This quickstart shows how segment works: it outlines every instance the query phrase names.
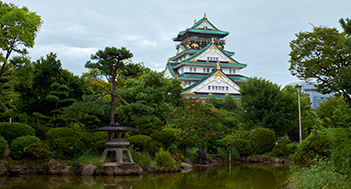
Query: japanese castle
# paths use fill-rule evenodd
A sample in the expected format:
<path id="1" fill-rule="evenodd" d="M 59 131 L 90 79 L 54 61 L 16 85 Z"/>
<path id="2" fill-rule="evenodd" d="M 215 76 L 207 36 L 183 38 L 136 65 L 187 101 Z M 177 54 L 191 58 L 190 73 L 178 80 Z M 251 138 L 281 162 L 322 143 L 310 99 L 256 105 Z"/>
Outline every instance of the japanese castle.
<path id="1" fill-rule="evenodd" d="M 246 67 L 246 65 L 235 60 L 233 57 L 235 52 L 224 50 L 225 42 L 223 38 L 227 36 L 229 32 L 217 29 L 207 18 L 205 13 L 204 17 L 198 21 L 194 21 L 194 25 L 188 29 L 182 31 L 173 39 L 177 44 L 176 48 L 177 52 L 176 55 L 168 59 L 164 73 L 164 77 L 171 79 L 177 78 L 185 84 L 183 90 L 182 94 L 187 97 L 202 97 L 206 98 L 210 95 L 214 95 L 219 98 L 223 98 L 227 95 L 233 95 L 236 99 L 240 97 L 239 89 L 241 82 L 244 82 L 249 78 L 244 76 L 240 75 L 240 70 Z"/>

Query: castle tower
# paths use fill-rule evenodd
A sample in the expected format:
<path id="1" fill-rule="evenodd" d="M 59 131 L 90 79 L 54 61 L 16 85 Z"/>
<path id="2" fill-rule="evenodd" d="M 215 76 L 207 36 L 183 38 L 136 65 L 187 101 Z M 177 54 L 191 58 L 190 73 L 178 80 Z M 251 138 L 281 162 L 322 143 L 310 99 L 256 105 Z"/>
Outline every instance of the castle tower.
<path id="1" fill-rule="evenodd" d="M 208 97 L 208 95 L 216 95 L 216 97 L 222 98 L 226 95 L 232 95 L 236 98 L 240 97 L 239 89 L 240 83 L 247 80 L 248 78 L 240 74 L 240 70 L 246 67 L 246 64 L 241 63 L 232 58 L 235 52 L 224 50 L 225 42 L 224 38 L 229 34 L 229 32 L 220 30 L 213 25 L 207 18 L 205 13 L 203 18 L 198 21 L 194 21 L 194 25 L 179 33 L 172 41 L 177 42 L 176 55 L 168 59 L 164 73 L 165 77 L 170 79 L 179 78 L 184 84 L 183 95 L 189 97 Z"/>

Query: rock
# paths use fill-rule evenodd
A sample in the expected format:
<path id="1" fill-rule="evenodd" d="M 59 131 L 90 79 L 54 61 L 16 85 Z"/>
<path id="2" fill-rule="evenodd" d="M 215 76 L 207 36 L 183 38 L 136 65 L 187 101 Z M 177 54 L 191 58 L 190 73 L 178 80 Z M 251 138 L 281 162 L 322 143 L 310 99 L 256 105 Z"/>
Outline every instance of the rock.
<path id="1" fill-rule="evenodd" d="M 97 166 L 96 171 L 95 169 L 95 174 L 100 175 L 105 175 L 110 176 L 114 175 L 114 170 L 113 166 L 107 166 L 101 165 L 103 166 Z"/>
<path id="2" fill-rule="evenodd" d="M 72 171 L 71 166 L 67 166 L 66 168 L 62 170 L 62 175 L 66 176 L 73 175 L 73 169 Z"/>
<path id="3" fill-rule="evenodd" d="M 143 174 L 143 170 L 138 164 L 134 163 L 122 163 L 124 164 L 120 164 L 114 167 L 114 174 L 117 175 L 138 175 Z"/>
<path id="4" fill-rule="evenodd" d="M 15 175 L 22 175 L 26 174 L 27 166 L 23 165 L 15 165 L 11 167 L 10 168 L 9 170 L 10 174 Z"/>
<path id="5" fill-rule="evenodd" d="M 28 175 L 34 175 L 38 174 L 38 170 L 33 164 L 29 164 L 27 168 L 26 173 Z"/>
<path id="6" fill-rule="evenodd" d="M 48 166 L 46 165 L 39 165 L 37 168 L 39 174 L 43 174 L 46 175 L 50 173 L 50 170 Z"/>
<path id="7" fill-rule="evenodd" d="M 143 171 L 148 174 L 151 174 L 153 170 L 150 166 L 145 166 L 144 168 L 143 166 Z"/>
<path id="8" fill-rule="evenodd" d="M 53 170 L 59 168 L 61 165 L 59 162 L 53 159 L 50 159 L 49 163 L 48 164 L 50 170 Z"/>
<path id="9" fill-rule="evenodd" d="M 184 162 L 189 164 L 192 165 L 193 164 L 191 160 L 188 158 L 186 158 Z"/>
<path id="10" fill-rule="evenodd" d="M 201 164 L 205 165 L 209 164 L 209 160 L 207 158 L 206 153 L 204 149 L 200 149 L 196 151 L 196 164 Z"/>
<path id="11" fill-rule="evenodd" d="M 0 176 L 8 174 L 8 170 L 6 165 L 2 162 L 0 162 Z"/>
<path id="12" fill-rule="evenodd" d="M 193 169 L 193 166 L 192 165 L 188 163 L 182 162 L 181 164 L 181 168 L 180 166 L 181 170 L 189 170 Z"/>
<path id="13" fill-rule="evenodd" d="M 84 167 L 81 173 L 82 176 L 92 176 L 97 168 L 97 166 L 93 165 L 88 165 Z"/>
<path id="14" fill-rule="evenodd" d="M 272 164 L 272 158 L 268 157 L 265 157 L 263 156 L 261 161 L 265 164 Z"/>
<path id="15" fill-rule="evenodd" d="M 51 159 L 48 164 L 49 170 L 50 173 L 55 175 L 60 174 L 62 173 L 61 166 L 61 164 L 57 161 L 53 159 Z"/>

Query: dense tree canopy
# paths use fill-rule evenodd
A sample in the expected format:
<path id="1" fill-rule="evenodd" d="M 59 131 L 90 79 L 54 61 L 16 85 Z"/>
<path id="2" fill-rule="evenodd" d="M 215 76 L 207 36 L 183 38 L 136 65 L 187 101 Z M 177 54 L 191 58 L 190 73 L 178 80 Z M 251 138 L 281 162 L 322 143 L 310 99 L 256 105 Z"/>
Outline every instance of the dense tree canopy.
<path id="1" fill-rule="evenodd" d="M 129 103 L 123 99 L 120 95 L 116 93 L 117 85 L 117 79 L 122 73 L 126 73 L 126 66 L 125 61 L 131 58 L 134 55 L 124 47 L 118 49 L 115 47 L 107 47 L 103 50 L 99 50 L 96 54 L 91 55 L 91 60 L 86 63 L 85 67 L 92 69 L 97 69 L 101 75 L 104 75 L 108 80 L 112 82 L 112 90 L 109 92 L 100 95 L 100 99 L 107 95 L 111 95 L 110 108 L 110 125 L 116 125 L 114 116 L 115 108 L 115 98 L 117 97 L 121 99 L 125 104 Z"/>
<path id="2" fill-rule="evenodd" d="M 350 96 L 351 92 L 351 46 L 347 45 L 350 41 L 349 37 L 350 20 L 346 18 L 346 23 L 343 19 L 340 21 L 346 32 L 340 33 L 336 28 L 318 27 L 314 27 L 312 32 L 301 32 L 296 35 L 296 39 L 290 42 L 291 51 L 290 54 L 290 70 L 292 74 L 304 79 L 312 78 L 317 79 L 318 84 L 317 86 L 317 90 L 323 93 L 329 93 L 333 91 L 344 93 L 349 102 L 351 102 Z M 344 34 L 348 32 L 348 35 Z"/>

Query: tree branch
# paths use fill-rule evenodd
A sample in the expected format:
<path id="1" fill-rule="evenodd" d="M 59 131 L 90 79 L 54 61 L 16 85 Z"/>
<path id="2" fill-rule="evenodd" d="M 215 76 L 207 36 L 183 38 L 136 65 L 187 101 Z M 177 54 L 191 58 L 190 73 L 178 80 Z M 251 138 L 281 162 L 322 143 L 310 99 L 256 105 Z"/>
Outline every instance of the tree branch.
<path id="1" fill-rule="evenodd" d="M 129 105 L 129 103 L 125 100 L 118 94 L 113 94 L 120 99 L 125 105 Z"/>
<path id="2" fill-rule="evenodd" d="M 107 92 L 105 93 L 94 97 L 96 98 L 97 97 L 101 97 L 95 101 L 93 102 L 95 103 L 99 102 L 102 98 L 108 94 L 112 94 L 111 95 L 113 94 L 111 92 Z"/>

